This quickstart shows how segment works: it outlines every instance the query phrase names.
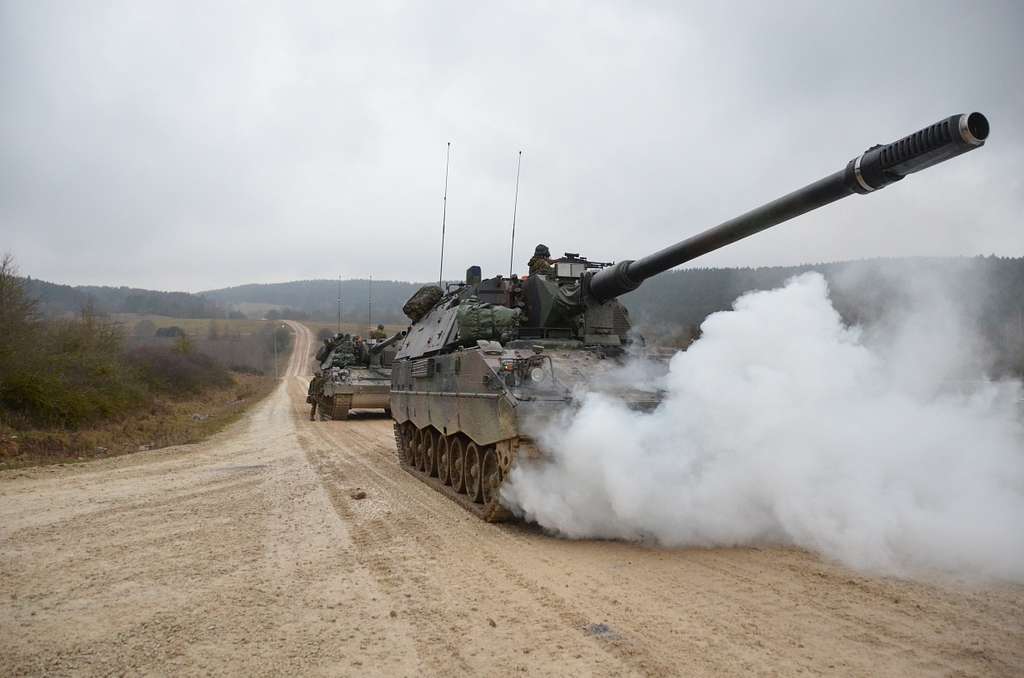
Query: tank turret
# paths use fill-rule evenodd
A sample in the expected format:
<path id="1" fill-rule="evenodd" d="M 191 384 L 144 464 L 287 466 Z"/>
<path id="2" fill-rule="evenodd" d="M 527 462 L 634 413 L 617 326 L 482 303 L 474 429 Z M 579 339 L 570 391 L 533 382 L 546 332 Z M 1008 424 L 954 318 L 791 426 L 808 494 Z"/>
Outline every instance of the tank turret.
<path id="1" fill-rule="evenodd" d="M 573 252 L 553 260 L 546 246 L 540 244 L 529 264 L 529 276 L 482 278 L 479 267 L 469 268 L 465 281 L 447 287 L 425 286 L 404 307 L 412 323 L 396 354 L 392 372 L 391 404 L 400 463 L 410 472 L 486 520 L 500 520 L 508 515 L 500 502 L 500 486 L 515 464 L 543 457 L 523 423 L 542 420 L 572 404 L 574 390 L 583 385 L 589 390 L 598 389 L 599 376 L 615 365 L 632 337 L 628 313 L 617 298 L 637 288 L 644 280 L 751 235 L 848 196 L 874 192 L 913 173 L 982 146 L 989 134 L 989 123 L 981 113 L 954 115 L 890 144 L 870 147 L 836 172 L 773 201 L 645 257 L 611 263 L 590 261 Z M 661 399 L 657 391 L 618 387 L 610 394 L 637 408 L 654 408 Z"/>

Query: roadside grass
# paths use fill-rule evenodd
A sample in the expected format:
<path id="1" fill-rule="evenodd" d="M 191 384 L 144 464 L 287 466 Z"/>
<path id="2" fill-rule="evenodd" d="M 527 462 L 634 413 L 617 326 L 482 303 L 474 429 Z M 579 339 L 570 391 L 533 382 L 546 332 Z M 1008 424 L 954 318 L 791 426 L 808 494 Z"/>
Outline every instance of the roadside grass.
<path id="1" fill-rule="evenodd" d="M 12 257 L 3 255 L 0 264 L 0 468 L 45 463 L 61 463 L 197 441 L 233 421 L 247 407 L 268 393 L 278 381 L 269 377 L 286 364 L 295 342 L 291 329 L 271 322 L 194 319 L 118 320 L 84 307 L 78 316 L 48 317 L 39 314 L 37 301 L 27 294 L 25 280 L 19 277 Z M 183 330 L 156 337 L 157 321 L 165 327 L 174 324 Z"/>
<path id="2" fill-rule="evenodd" d="M 258 403 L 274 389 L 278 381 L 271 377 L 232 373 L 230 384 L 206 389 L 199 393 L 185 397 L 158 396 L 118 417 L 99 422 L 78 430 L 53 428 L 16 429 L 0 423 L 0 470 L 31 466 L 71 463 L 121 455 L 143 450 L 200 442 L 236 421 L 250 408 Z"/>

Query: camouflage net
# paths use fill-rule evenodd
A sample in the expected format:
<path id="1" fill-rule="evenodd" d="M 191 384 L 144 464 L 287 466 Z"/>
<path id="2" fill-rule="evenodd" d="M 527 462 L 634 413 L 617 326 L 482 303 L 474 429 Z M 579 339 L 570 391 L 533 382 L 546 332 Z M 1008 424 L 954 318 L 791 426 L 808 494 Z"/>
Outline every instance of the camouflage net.
<path id="1" fill-rule="evenodd" d="M 316 354 L 316 359 L 323 371 L 332 367 L 343 368 L 349 366 L 357 362 L 355 347 L 352 337 L 348 334 L 337 334 L 331 339 L 326 341 Z"/>
<path id="2" fill-rule="evenodd" d="M 457 319 L 460 341 L 465 344 L 472 344 L 479 340 L 503 340 L 510 336 L 519 325 L 521 320 L 521 310 L 479 302 L 473 298 L 459 305 L 457 312 Z"/>

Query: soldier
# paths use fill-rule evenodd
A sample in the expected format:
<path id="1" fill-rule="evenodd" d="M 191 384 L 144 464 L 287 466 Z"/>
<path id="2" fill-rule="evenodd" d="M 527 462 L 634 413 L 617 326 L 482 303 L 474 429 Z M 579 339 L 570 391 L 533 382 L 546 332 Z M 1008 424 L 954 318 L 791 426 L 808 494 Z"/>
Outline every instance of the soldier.
<path id="1" fill-rule="evenodd" d="M 316 417 L 317 403 L 316 397 L 321 379 L 319 375 L 314 375 L 310 382 L 308 389 L 306 402 L 311 404 L 310 420 L 314 422 Z"/>
<path id="2" fill-rule="evenodd" d="M 375 330 L 371 331 L 369 335 L 369 339 L 377 341 L 382 340 L 387 338 L 387 335 L 384 329 L 384 324 L 378 324 Z"/>
<path id="3" fill-rule="evenodd" d="M 537 244 L 534 254 L 529 261 L 528 265 L 530 275 L 536 274 L 545 275 L 552 271 L 552 265 L 550 252 L 547 246 L 543 244 Z"/>
<path id="4" fill-rule="evenodd" d="M 353 342 L 353 352 L 355 360 L 357 364 L 364 364 L 366 357 L 365 345 L 360 335 L 355 335 Z"/>

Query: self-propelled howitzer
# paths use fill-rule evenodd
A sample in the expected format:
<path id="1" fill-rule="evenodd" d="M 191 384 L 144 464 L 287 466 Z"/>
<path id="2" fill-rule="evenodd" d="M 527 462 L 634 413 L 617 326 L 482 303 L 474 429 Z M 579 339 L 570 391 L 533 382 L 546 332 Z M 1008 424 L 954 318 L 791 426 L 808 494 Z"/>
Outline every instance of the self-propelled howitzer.
<path id="1" fill-rule="evenodd" d="M 593 262 L 571 253 L 553 261 L 539 245 L 528 276 L 482 278 L 478 267 L 469 268 L 464 284 L 422 288 L 405 307 L 413 323 L 399 348 L 392 369 L 391 404 L 399 461 L 410 472 L 486 520 L 499 520 L 509 515 L 500 503 L 500 486 L 515 465 L 544 457 L 530 433 L 571 405 L 577 390 L 603 391 L 638 409 L 654 408 L 660 400 L 659 392 L 627 386 L 607 376 L 619 364 L 631 339 L 628 311 L 616 298 L 637 288 L 647 278 L 849 195 L 872 193 L 913 173 L 982 146 L 989 134 L 989 123 L 980 112 L 952 116 L 890 144 L 873 147 L 849 161 L 842 169 L 791 193 L 646 257 L 609 264 Z"/>
<path id="2" fill-rule="evenodd" d="M 353 409 L 383 409 L 389 414 L 390 399 L 391 365 L 395 350 L 388 350 L 404 336 L 404 332 L 400 332 L 387 339 L 374 342 L 364 342 L 361 338 L 339 333 L 326 340 L 315 356 L 317 366 L 308 388 L 307 401 L 311 405 L 310 419 L 335 420 L 346 420 Z"/>

